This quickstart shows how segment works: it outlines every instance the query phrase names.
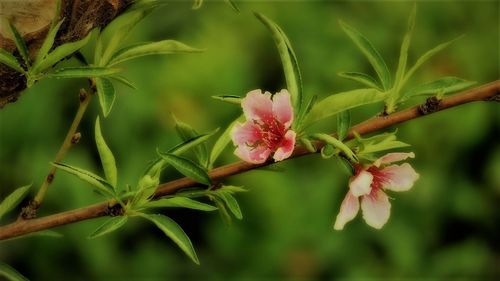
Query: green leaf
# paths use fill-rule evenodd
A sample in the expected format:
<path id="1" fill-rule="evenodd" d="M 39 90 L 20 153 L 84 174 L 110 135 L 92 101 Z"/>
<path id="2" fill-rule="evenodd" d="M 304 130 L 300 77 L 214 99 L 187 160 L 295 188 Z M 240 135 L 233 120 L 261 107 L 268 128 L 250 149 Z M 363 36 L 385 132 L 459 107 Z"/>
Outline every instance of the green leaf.
<path id="1" fill-rule="evenodd" d="M 230 193 L 226 192 L 217 192 L 219 193 L 215 193 L 222 199 L 223 199 L 229 209 L 237 219 L 241 220 L 243 217 L 241 210 L 237 201 Z"/>
<path id="2" fill-rule="evenodd" d="M 387 93 L 381 92 L 375 89 L 358 89 L 331 95 L 315 104 L 306 118 L 304 122 L 304 128 L 316 122 L 346 110 L 360 106 L 383 101 L 387 97 Z"/>
<path id="3" fill-rule="evenodd" d="M 337 116 L 337 132 L 338 138 L 340 141 L 344 140 L 347 135 L 349 129 L 351 124 L 350 112 L 351 111 L 348 110 L 340 112 Z"/>
<path id="4" fill-rule="evenodd" d="M 226 3 L 231 6 L 231 7 L 235 12 L 239 13 L 240 11 L 239 7 L 233 2 L 235 1 L 229 0 L 225 0 Z"/>
<path id="5" fill-rule="evenodd" d="M 352 162 L 358 162 L 358 160 L 356 156 L 352 150 L 345 144 L 334 137 L 327 134 L 322 133 L 318 133 L 311 136 L 315 138 L 316 139 L 324 142 L 327 144 L 329 144 L 343 152 Z"/>
<path id="6" fill-rule="evenodd" d="M 199 133 L 189 125 L 179 120 L 174 116 L 173 117 L 175 124 L 175 128 L 178 134 L 183 141 L 189 140 L 199 135 Z M 206 144 L 200 144 L 193 149 L 195 155 L 201 165 L 205 167 L 208 163 L 209 158 L 208 149 Z"/>
<path id="7" fill-rule="evenodd" d="M 213 165 L 218 158 L 227 146 L 231 141 L 231 133 L 232 129 L 238 122 L 243 120 L 244 116 L 242 115 L 232 122 L 216 141 L 211 151 L 209 159 L 209 163 L 208 167 L 211 169 Z"/>
<path id="8" fill-rule="evenodd" d="M 60 27 L 64 21 L 64 18 L 57 23 L 58 24 L 52 25 L 48 32 L 41 47 L 38 51 L 34 64 L 35 65 L 36 65 L 44 59 L 49 52 L 54 43 L 54 40 L 56 35 L 59 30 Z"/>
<path id="9" fill-rule="evenodd" d="M 355 133 L 356 138 L 348 142 L 349 146 L 359 146 L 356 150 L 359 157 L 372 161 L 376 159 L 374 153 L 375 153 L 392 149 L 406 147 L 410 146 L 410 145 L 400 141 L 397 141 L 396 135 L 396 131 L 391 133 L 385 133 L 381 134 L 368 138 L 363 138 L 356 134 Z"/>
<path id="10" fill-rule="evenodd" d="M 423 84 L 416 87 L 407 92 L 405 96 L 409 98 L 411 97 L 423 95 L 435 95 L 439 94 L 442 95 L 463 90 L 475 84 L 475 81 L 470 81 L 455 77 L 444 77 L 434 81 Z"/>
<path id="11" fill-rule="evenodd" d="M 391 76 L 389 71 L 385 62 L 380 54 L 369 40 L 359 32 L 355 29 L 342 21 L 339 21 L 342 28 L 360 50 L 365 56 L 371 64 L 375 70 L 382 84 L 384 90 L 388 90 L 391 86 Z"/>
<path id="12" fill-rule="evenodd" d="M 358 72 L 341 72 L 337 74 L 340 76 L 340 77 L 355 81 L 365 85 L 366 86 L 376 89 L 381 90 L 381 86 L 380 86 L 378 81 L 377 81 L 372 77 L 370 75 Z"/>
<path id="13" fill-rule="evenodd" d="M 112 75 L 114 76 L 110 76 L 109 78 L 119 82 L 135 90 L 138 88 L 131 82 L 131 81 L 126 78 L 122 76 L 116 75 Z"/>
<path id="14" fill-rule="evenodd" d="M 188 159 L 168 153 L 164 153 L 158 152 L 159 155 L 169 164 L 181 173 L 186 176 L 191 178 L 200 183 L 210 186 L 211 184 L 211 180 L 207 173 L 201 166 L 194 162 Z"/>
<path id="15" fill-rule="evenodd" d="M 88 236 L 88 239 L 92 239 L 112 232 L 118 229 L 124 225 L 128 220 L 128 216 L 117 216 L 109 219 L 103 224 L 96 229 L 93 233 Z"/>
<path id="16" fill-rule="evenodd" d="M 304 109 L 300 111 L 298 116 L 296 119 L 295 123 L 297 124 L 296 127 L 296 132 L 300 135 L 304 127 L 305 127 L 304 122 L 306 118 L 312 109 L 316 104 L 318 96 L 316 95 L 314 95 L 309 101 Z"/>
<path id="17" fill-rule="evenodd" d="M 101 77 L 113 75 L 122 71 L 124 69 L 117 68 L 97 67 L 86 66 L 82 67 L 67 67 L 61 68 L 52 73 L 48 74 L 47 77 L 60 78 L 82 78 Z"/>
<path id="18" fill-rule="evenodd" d="M 19 72 L 24 73 L 25 71 L 21 66 L 15 57 L 11 54 L 4 50 L 5 49 L 0 48 L 0 63 L 1 63 Z"/>
<path id="19" fill-rule="evenodd" d="M 409 70 L 405 76 L 403 80 L 402 85 L 406 84 L 407 81 L 422 64 L 424 63 L 437 53 L 444 49 L 454 42 L 463 37 L 464 36 L 460 36 L 460 37 L 454 39 L 447 42 L 441 44 L 428 51 L 419 58 L 416 62 Z"/>
<path id="20" fill-rule="evenodd" d="M 95 139 L 102 165 L 107 181 L 116 189 L 117 181 L 117 169 L 115 159 L 113 154 L 106 143 L 101 132 L 100 121 L 99 117 L 97 117 L 95 125 Z"/>
<path id="21" fill-rule="evenodd" d="M 192 9 L 198 9 L 202 6 L 203 2 L 203 0 L 194 0 L 194 2 L 192 6 Z"/>
<path id="22" fill-rule="evenodd" d="M 116 96 L 115 89 L 112 83 L 109 79 L 103 78 L 95 78 L 97 94 L 98 94 L 100 104 L 104 117 L 108 116 L 111 110 L 115 100 Z"/>
<path id="23" fill-rule="evenodd" d="M 10 238 L 2 240 L 0 242 L 1 243 L 15 240 L 28 238 L 33 237 L 44 237 L 55 238 L 59 238 L 63 237 L 63 235 L 57 232 L 50 230 L 42 230 L 40 231 L 34 232 L 24 235 Z"/>
<path id="24" fill-rule="evenodd" d="M 325 144 L 321 149 L 320 152 L 322 158 L 324 159 L 328 159 L 335 155 L 337 151 L 336 151 L 335 147 L 329 144 Z"/>
<path id="25" fill-rule="evenodd" d="M 243 98 L 239 96 L 233 95 L 220 95 L 218 96 L 212 96 L 212 98 L 217 100 L 232 104 L 240 105 Z"/>
<path id="26" fill-rule="evenodd" d="M 254 13 L 257 18 L 268 28 L 272 35 L 279 53 L 283 67 L 288 92 L 290 93 L 292 102 L 297 113 L 301 111 L 302 101 L 302 81 L 297 59 L 289 40 L 285 34 L 278 25 L 260 13 Z"/>
<path id="27" fill-rule="evenodd" d="M 396 73 L 395 80 L 395 86 L 397 87 L 397 91 L 395 93 L 399 94 L 399 89 L 403 86 L 401 83 L 403 81 L 406 69 L 407 60 L 408 56 L 408 51 L 410 44 L 411 38 L 415 24 L 416 12 L 416 3 L 414 3 L 413 7 L 408 20 L 408 24 L 407 31 L 404 36 L 400 51 L 399 61 L 398 66 Z"/>
<path id="28" fill-rule="evenodd" d="M 202 51 L 201 49 L 197 49 L 189 46 L 177 41 L 173 40 L 165 40 L 156 42 L 148 43 L 140 43 L 129 46 L 119 50 L 113 55 L 108 64 L 108 66 L 117 64 L 133 59 L 144 56 L 162 54 L 160 55 L 170 54 L 193 53 Z"/>
<path id="29" fill-rule="evenodd" d="M 67 172 L 71 174 L 76 176 L 82 180 L 92 185 L 98 191 L 104 194 L 111 195 L 114 199 L 115 195 L 112 185 L 102 178 L 90 172 L 83 169 L 64 164 L 60 163 L 50 163 L 54 166 L 59 169 Z"/>
<path id="30" fill-rule="evenodd" d="M 218 209 L 211 205 L 207 204 L 185 197 L 173 197 L 171 198 L 164 198 L 152 201 L 150 201 L 143 205 L 143 207 L 148 208 L 154 208 L 175 207 L 185 208 L 203 211 L 213 211 Z"/>
<path id="31" fill-rule="evenodd" d="M 219 191 L 221 190 L 225 192 L 228 192 L 232 194 L 242 192 L 247 192 L 248 190 L 240 186 L 227 185 L 223 185 L 222 187 L 218 189 Z"/>
<path id="32" fill-rule="evenodd" d="M 174 221 L 168 217 L 158 214 L 139 214 L 144 218 L 152 222 L 159 228 L 183 250 L 185 254 L 189 256 L 196 264 L 200 264 L 198 258 L 191 242 L 189 238 L 179 225 Z"/>
<path id="33" fill-rule="evenodd" d="M 187 140 L 176 146 L 168 150 L 168 153 L 171 153 L 175 155 L 179 155 L 202 144 L 204 143 L 217 132 L 218 132 L 219 128 L 209 133 L 199 135 Z"/>
<path id="34" fill-rule="evenodd" d="M 66 57 L 72 54 L 87 44 L 93 32 L 90 32 L 86 37 L 78 41 L 73 42 L 64 44 L 59 46 L 47 55 L 46 55 L 44 59 L 37 61 L 37 64 L 33 66 L 32 71 L 35 74 L 42 72 L 50 68 L 57 63 Z"/>
<path id="35" fill-rule="evenodd" d="M 224 200 L 219 197 L 213 196 L 209 196 L 210 198 L 215 204 L 219 211 L 220 216 L 224 223 L 228 226 L 230 226 L 232 222 L 232 218 L 227 209 L 225 204 Z"/>
<path id="36" fill-rule="evenodd" d="M 10 22 L 9 21 L 9 25 L 14 38 L 14 41 L 17 49 L 27 66 L 31 65 L 30 64 L 28 49 L 24 40 L 14 25 Z"/>
<path id="37" fill-rule="evenodd" d="M 107 25 L 98 38 L 97 43 L 95 59 L 95 63 L 100 66 L 106 66 L 114 54 L 118 47 L 120 47 L 128 36 L 133 28 L 137 24 L 145 17 L 151 13 L 159 4 L 154 1 L 147 1 L 150 3 L 138 3 L 133 5 L 122 14 L 114 19 L 111 23 Z"/>
<path id="38" fill-rule="evenodd" d="M 31 185 L 32 184 L 18 188 L 6 197 L 0 204 L 0 219 L 7 213 L 16 207 L 24 198 L 29 192 Z"/>
<path id="39" fill-rule="evenodd" d="M 28 279 L 13 268 L 10 266 L 2 262 L 0 262 L 0 276 L 2 276 L 6 278 L 7 280 L 12 281 L 29 281 L 29 279 Z"/>

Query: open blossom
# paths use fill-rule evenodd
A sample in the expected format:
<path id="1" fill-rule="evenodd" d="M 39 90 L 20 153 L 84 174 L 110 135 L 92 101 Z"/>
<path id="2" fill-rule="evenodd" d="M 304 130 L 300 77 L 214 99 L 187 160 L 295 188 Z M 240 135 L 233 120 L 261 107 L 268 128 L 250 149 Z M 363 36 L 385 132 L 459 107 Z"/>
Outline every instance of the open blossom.
<path id="1" fill-rule="evenodd" d="M 232 140 L 236 148 L 235 153 L 238 157 L 247 162 L 256 164 L 265 162 L 272 153 L 274 161 L 280 161 L 287 158 L 292 154 L 295 143 L 296 133 L 290 129 L 293 121 L 293 109 L 291 104 L 290 95 L 287 90 L 282 90 L 273 96 L 268 92 L 262 93 L 262 90 L 253 90 L 248 93 L 241 103 L 246 119 L 246 123 L 237 123 L 234 127 L 231 133 Z"/>
<path id="2" fill-rule="evenodd" d="M 386 166 L 391 163 L 404 160 L 409 157 L 414 158 L 414 153 L 389 153 L 375 161 L 372 165 L 367 166 L 357 165 L 355 175 L 350 179 L 349 190 L 342 203 L 333 228 L 337 230 L 342 230 L 345 224 L 353 219 L 357 215 L 360 206 L 359 201 L 361 201 L 361 208 L 363 213 L 363 217 L 367 224 L 375 228 L 380 229 L 389 219 L 391 206 L 387 195 L 385 194 L 384 190 L 401 191 L 408 191 L 419 177 L 419 175 L 407 162 L 400 165 L 394 165 Z"/>

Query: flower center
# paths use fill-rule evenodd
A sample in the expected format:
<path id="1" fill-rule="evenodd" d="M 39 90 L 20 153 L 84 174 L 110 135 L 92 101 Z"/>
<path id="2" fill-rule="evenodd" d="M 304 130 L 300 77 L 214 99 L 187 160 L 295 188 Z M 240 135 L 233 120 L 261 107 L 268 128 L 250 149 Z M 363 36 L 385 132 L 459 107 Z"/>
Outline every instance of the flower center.
<path id="1" fill-rule="evenodd" d="M 272 117 L 267 117 L 257 124 L 261 129 L 261 139 L 264 145 L 268 147 L 271 150 L 276 150 L 281 144 L 283 140 L 284 136 L 286 132 L 285 126 L 278 121 Z"/>

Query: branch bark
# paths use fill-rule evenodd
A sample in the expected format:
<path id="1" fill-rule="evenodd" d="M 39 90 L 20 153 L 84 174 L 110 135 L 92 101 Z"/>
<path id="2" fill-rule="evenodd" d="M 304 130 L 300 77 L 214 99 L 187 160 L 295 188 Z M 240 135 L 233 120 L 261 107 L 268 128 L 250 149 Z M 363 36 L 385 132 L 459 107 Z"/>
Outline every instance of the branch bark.
<path id="1" fill-rule="evenodd" d="M 372 133 L 388 127 L 430 114 L 467 103 L 478 101 L 500 101 L 500 80 L 487 84 L 483 85 L 443 99 L 439 101 L 431 98 L 424 104 L 420 105 L 395 113 L 385 116 L 381 116 L 372 118 L 352 127 L 349 132 L 347 139 L 353 138 L 355 132 L 361 135 Z M 108 202 L 104 202 L 86 207 L 30 220 L 19 221 L 0 227 L 0 240 L 3 240 L 42 230 L 64 225 L 76 222 L 109 215 L 110 211 Z M 211 170 L 209 174 L 214 181 L 251 170 L 273 164 L 273 162 L 268 162 L 261 164 L 251 164 L 244 162 L 238 162 L 227 165 Z M 189 178 L 182 178 L 167 183 L 161 184 L 155 193 L 155 197 L 159 197 L 171 194 L 183 188 L 192 187 L 200 184 Z M 311 153 L 301 146 L 297 146 L 293 154 L 289 159 L 300 157 Z"/>

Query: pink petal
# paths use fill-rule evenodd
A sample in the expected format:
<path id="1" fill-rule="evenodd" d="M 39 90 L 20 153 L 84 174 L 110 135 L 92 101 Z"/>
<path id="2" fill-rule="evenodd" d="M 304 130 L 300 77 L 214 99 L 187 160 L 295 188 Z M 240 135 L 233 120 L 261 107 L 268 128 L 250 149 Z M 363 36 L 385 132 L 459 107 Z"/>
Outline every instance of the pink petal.
<path id="1" fill-rule="evenodd" d="M 256 164 L 264 163 L 268 158 L 271 152 L 266 146 L 248 147 L 250 146 L 245 145 L 241 145 L 236 148 L 234 154 L 244 161 L 249 163 Z"/>
<path id="2" fill-rule="evenodd" d="M 236 146 L 249 144 L 251 145 L 262 138 L 261 133 L 260 127 L 256 125 L 251 121 L 248 121 L 244 123 L 236 123 L 231 131 L 231 137 L 233 142 Z"/>
<path id="3" fill-rule="evenodd" d="M 410 189 L 413 185 L 415 181 L 419 178 L 419 174 L 412 168 L 410 164 L 406 163 L 400 165 L 392 165 L 384 168 L 381 171 L 384 176 L 382 184 L 382 188 L 396 191 L 406 191 Z"/>
<path id="4" fill-rule="evenodd" d="M 285 135 L 283 139 L 279 148 L 275 152 L 273 157 L 275 161 L 281 161 L 289 157 L 290 157 L 294 150 L 296 134 L 293 130 L 288 130 Z"/>
<path id="5" fill-rule="evenodd" d="M 371 192 L 371 186 L 373 179 L 373 175 L 365 170 L 361 170 L 360 172 L 351 178 L 349 185 L 350 190 L 355 197 L 356 195 L 356 197 L 368 194 Z"/>
<path id="6" fill-rule="evenodd" d="M 361 206 L 363 213 L 363 217 L 367 224 L 377 229 L 381 229 L 383 225 L 387 222 L 390 216 L 390 210 L 391 206 L 387 196 L 382 190 L 378 190 L 368 195 L 363 196 L 361 200 Z"/>
<path id="7" fill-rule="evenodd" d="M 374 166 L 378 167 L 383 164 L 387 164 L 389 163 L 396 162 L 404 160 L 408 158 L 414 158 L 415 156 L 416 155 L 412 152 L 408 153 L 389 153 L 376 160 L 373 164 Z"/>
<path id="8" fill-rule="evenodd" d="M 271 95 L 269 92 L 265 92 L 263 95 L 261 90 L 253 90 L 248 93 L 246 97 L 242 100 L 241 105 L 247 120 L 269 120 L 274 118 L 273 116 Z"/>
<path id="9" fill-rule="evenodd" d="M 355 218 L 359 210 L 359 201 L 357 197 L 355 196 L 349 191 L 346 195 L 341 205 L 339 213 L 336 218 L 336 220 L 334 225 L 334 229 L 337 230 L 341 230 L 343 229 L 345 224 Z"/>
<path id="10" fill-rule="evenodd" d="M 273 102 L 272 106 L 274 115 L 277 120 L 287 128 L 289 128 L 293 121 L 293 108 L 291 104 L 291 100 L 290 95 L 286 89 L 284 89 L 277 93 L 273 96 Z"/>

